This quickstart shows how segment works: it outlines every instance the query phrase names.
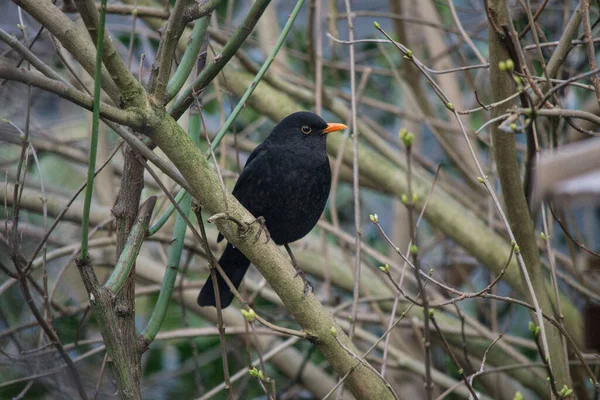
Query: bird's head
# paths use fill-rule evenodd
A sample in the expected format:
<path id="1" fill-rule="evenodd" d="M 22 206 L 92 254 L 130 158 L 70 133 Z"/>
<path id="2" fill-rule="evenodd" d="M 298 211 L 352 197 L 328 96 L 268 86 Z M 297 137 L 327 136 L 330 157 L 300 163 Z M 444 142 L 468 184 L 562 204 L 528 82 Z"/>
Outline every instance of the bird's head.
<path id="1" fill-rule="evenodd" d="M 326 137 L 328 133 L 342 130 L 347 128 L 346 125 L 338 123 L 328 123 L 316 114 L 309 112 L 296 112 L 283 119 L 273 130 L 269 138 L 270 141 L 278 143 L 295 144 L 310 147 L 320 147 L 325 148 Z"/>

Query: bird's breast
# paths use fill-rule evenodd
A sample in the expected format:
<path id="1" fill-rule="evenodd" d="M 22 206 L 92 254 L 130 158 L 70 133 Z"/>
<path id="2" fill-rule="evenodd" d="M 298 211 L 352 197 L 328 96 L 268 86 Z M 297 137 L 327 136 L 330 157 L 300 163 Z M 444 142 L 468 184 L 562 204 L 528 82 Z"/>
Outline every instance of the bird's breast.
<path id="1" fill-rule="evenodd" d="M 307 157 L 289 157 L 286 161 L 271 166 L 272 175 L 269 179 L 271 187 L 268 191 L 270 195 L 267 201 L 269 209 L 264 211 L 267 226 L 274 241 L 279 244 L 289 243 L 298 240 L 308 234 L 316 224 L 325 207 L 331 186 L 331 173 L 327 157 L 320 158 L 305 156 Z"/>

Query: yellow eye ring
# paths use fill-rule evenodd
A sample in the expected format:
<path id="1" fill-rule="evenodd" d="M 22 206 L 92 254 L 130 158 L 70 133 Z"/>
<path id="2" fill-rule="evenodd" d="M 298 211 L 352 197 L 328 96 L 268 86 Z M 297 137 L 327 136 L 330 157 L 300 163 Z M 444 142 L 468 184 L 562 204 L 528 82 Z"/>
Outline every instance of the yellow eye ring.
<path id="1" fill-rule="evenodd" d="M 301 131 L 305 134 L 310 134 L 312 130 L 310 127 L 306 126 L 302 126 L 301 129 Z"/>

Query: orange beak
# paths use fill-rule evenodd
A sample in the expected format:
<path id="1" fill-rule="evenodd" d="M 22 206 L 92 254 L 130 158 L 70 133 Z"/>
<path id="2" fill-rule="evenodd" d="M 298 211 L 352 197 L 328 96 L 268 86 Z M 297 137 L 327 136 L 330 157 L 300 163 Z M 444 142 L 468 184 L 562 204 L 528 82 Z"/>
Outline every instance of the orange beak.
<path id="1" fill-rule="evenodd" d="M 326 134 L 328 133 L 342 130 L 347 129 L 347 126 L 343 124 L 337 123 L 328 123 L 326 128 L 322 131 L 322 134 Z"/>

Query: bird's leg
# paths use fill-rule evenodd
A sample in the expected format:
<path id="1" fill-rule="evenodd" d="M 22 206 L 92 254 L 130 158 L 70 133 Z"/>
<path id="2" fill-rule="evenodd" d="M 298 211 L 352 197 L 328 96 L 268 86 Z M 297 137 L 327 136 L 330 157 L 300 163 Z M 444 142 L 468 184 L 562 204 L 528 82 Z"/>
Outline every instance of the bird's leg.
<path id="1" fill-rule="evenodd" d="M 307 295 L 309 290 L 313 292 L 313 287 L 311 283 L 307 280 L 303 271 L 302 271 L 298 262 L 290 248 L 288 244 L 283 244 L 286 249 L 286 250 L 290 256 L 292 263 L 296 271 L 296 275 L 293 277 L 299 276 L 301 277 L 304 283 L 304 289 L 303 298 Z"/>
<path id="2" fill-rule="evenodd" d="M 253 221 L 247 224 L 248 227 L 254 224 L 254 223 L 258 223 L 259 227 L 258 231 L 255 236 L 255 242 L 257 242 L 260 237 L 261 234 L 264 230 L 266 237 L 266 242 L 264 243 L 268 243 L 270 239 L 270 234 L 266 226 L 266 221 L 264 217 L 263 216 L 259 216 Z"/>

